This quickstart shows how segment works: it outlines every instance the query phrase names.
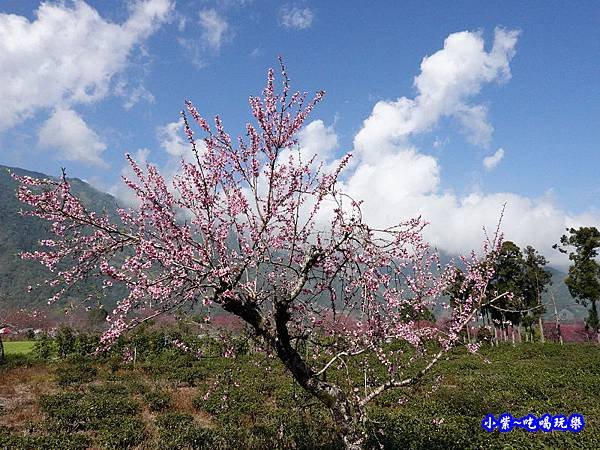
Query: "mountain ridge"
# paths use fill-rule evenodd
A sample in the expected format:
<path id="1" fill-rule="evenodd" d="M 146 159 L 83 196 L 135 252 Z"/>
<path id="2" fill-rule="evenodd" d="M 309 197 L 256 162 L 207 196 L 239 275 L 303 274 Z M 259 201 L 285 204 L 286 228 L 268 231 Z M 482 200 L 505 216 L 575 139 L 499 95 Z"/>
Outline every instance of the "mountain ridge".
<path id="1" fill-rule="evenodd" d="M 16 197 L 17 182 L 9 173 L 37 178 L 57 179 L 56 177 L 20 168 L 0 165 L 0 306 L 5 307 L 31 308 L 46 304 L 47 300 L 52 294 L 48 286 L 44 286 L 44 281 L 50 277 L 49 271 L 35 261 L 24 261 L 19 256 L 19 252 L 32 251 L 38 248 L 38 241 L 48 236 L 49 224 L 40 219 L 22 216 L 18 213 L 24 206 Z M 550 319 L 554 317 L 554 311 L 551 294 L 553 291 L 557 308 L 562 320 L 580 320 L 588 316 L 586 308 L 575 303 L 564 283 L 565 273 L 553 267 L 546 267 L 552 274 L 553 283 L 543 297 L 546 307 L 545 318 Z M 114 212 L 118 204 L 117 199 L 110 194 L 100 191 L 79 178 L 69 178 L 74 192 L 88 208 L 98 211 L 104 209 Z M 28 286 L 34 286 L 38 284 L 42 286 L 28 293 Z M 108 299 L 108 303 L 114 303 L 116 298 Z M 94 288 L 88 285 L 87 291 Z"/>

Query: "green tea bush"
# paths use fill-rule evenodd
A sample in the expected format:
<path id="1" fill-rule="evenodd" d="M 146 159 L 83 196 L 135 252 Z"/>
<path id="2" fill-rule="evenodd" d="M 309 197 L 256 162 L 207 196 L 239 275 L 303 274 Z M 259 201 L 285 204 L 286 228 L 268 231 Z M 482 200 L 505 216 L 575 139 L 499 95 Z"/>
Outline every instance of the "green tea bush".
<path id="1" fill-rule="evenodd" d="M 57 434 L 53 433 L 33 435 L 21 435 L 0 430 L 0 450 L 83 450 L 89 448 L 91 443 L 89 437 L 79 434 Z"/>
<path id="2" fill-rule="evenodd" d="M 75 431 L 83 429 L 87 419 L 82 414 L 79 404 L 83 397 L 83 393 L 77 392 L 59 392 L 59 393 L 43 395 L 39 401 L 39 405 L 42 412 L 46 414 L 49 420 L 49 427 L 54 429 L 61 430 L 68 432 Z"/>
<path id="3" fill-rule="evenodd" d="M 42 333 L 36 341 L 33 348 L 32 352 L 34 356 L 38 358 L 43 360 L 47 360 L 50 358 L 56 353 L 56 349 L 54 341 L 51 339 L 47 333 Z"/>
<path id="4" fill-rule="evenodd" d="M 115 388 L 93 387 L 87 393 L 71 392 L 62 392 L 42 396 L 40 400 L 40 408 L 48 417 L 48 423 L 51 428 L 68 431 L 96 429 L 100 426 L 102 421 L 113 418 L 119 420 L 139 414 L 139 406 L 136 402 L 121 391 L 115 390 Z"/>
<path id="5" fill-rule="evenodd" d="M 57 383 L 61 386 L 79 385 L 93 381 L 97 375 L 97 369 L 88 363 L 83 363 L 78 363 L 65 365 L 56 369 L 55 374 Z"/>
<path id="6" fill-rule="evenodd" d="M 201 381 L 207 378 L 209 373 L 206 367 L 196 358 L 192 355 L 188 354 L 182 354 L 173 350 L 168 350 L 156 355 L 148 358 L 141 366 L 145 373 L 156 379 L 165 379 L 180 384 L 195 386 Z"/>
<path id="7" fill-rule="evenodd" d="M 155 422 L 159 432 L 159 437 L 158 448 L 169 450 L 184 449 L 211 449 L 220 447 L 218 436 L 210 429 L 201 427 L 195 424 L 191 415 L 178 412 L 171 412 L 160 415 Z"/>
<path id="8" fill-rule="evenodd" d="M 162 411 L 171 407 L 171 395 L 167 392 L 159 389 L 155 389 L 146 393 L 144 396 L 144 399 L 152 411 Z"/>
<path id="9" fill-rule="evenodd" d="M 143 421 L 137 417 L 129 417 L 112 417 L 98 422 L 97 427 L 98 431 L 97 436 L 99 442 L 105 449 L 129 449 L 137 446 L 145 440 L 147 435 Z"/>

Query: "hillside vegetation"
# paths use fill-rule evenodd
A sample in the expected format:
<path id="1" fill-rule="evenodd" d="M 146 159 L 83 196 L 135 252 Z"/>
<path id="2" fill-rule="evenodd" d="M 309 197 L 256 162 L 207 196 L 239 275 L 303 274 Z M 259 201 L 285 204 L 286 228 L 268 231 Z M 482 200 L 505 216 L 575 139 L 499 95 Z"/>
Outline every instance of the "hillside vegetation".
<path id="1" fill-rule="evenodd" d="M 11 177 L 10 172 L 37 178 L 53 178 L 46 175 L 15 168 L 11 168 L 0 165 L 0 305 L 4 308 L 35 308 L 45 305 L 52 292 L 48 286 L 43 286 L 44 281 L 50 277 L 50 273 L 37 262 L 22 260 L 19 256 L 20 252 L 39 249 L 38 243 L 40 239 L 48 238 L 48 223 L 32 217 L 24 217 L 18 213 L 24 207 L 16 197 L 17 182 Z M 97 211 L 106 210 L 115 211 L 116 200 L 108 194 L 100 192 L 79 179 L 70 179 L 74 192 L 88 208 Z M 92 286 L 85 286 L 81 296 L 89 292 Z M 35 286 L 42 283 L 41 287 L 28 291 L 28 286 Z"/>
<path id="2" fill-rule="evenodd" d="M 162 333 L 137 333 L 105 359 L 90 359 L 80 347 L 63 359 L 11 355 L 6 365 L 0 367 L 0 449 L 70 448 L 208 449 L 231 448 L 337 449 L 341 447 L 328 412 L 300 389 L 276 360 L 239 348 L 236 358 L 221 357 L 218 342 L 196 342 L 204 348 L 206 356 L 198 360 L 192 355 L 164 345 L 165 337 Z M 596 345 L 523 344 L 518 346 L 484 347 L 477 356 L 458 348 L 416 390 L 390 391 L 369 408 L 369 448 L 398 449 L 483 449 L 600 448 L 599 398 L 600 354 Z M 582 432 L 528 432 L 519 428 L 507 433 L 482 431 L 480 423 L 487 414 L 498 415 L 505 412 L 521 417 L 531 415 L 583 413 L 587 424 Z M 138 351 L 136 361 L 124 360 L 119 353 L 134 343 Z M 334 378 L 345 378 L 345 369 L 331 374 Z M 350 376 L 362 377 L 361 373 L 350 368 Z"/>

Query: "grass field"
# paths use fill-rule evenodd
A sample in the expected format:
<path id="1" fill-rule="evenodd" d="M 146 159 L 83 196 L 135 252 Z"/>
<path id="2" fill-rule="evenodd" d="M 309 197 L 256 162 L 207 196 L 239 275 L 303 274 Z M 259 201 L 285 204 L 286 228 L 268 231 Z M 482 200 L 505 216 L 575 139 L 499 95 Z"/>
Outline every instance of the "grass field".
<path id="1" fill-rule="evenodd" d="M 3 341 L 5 353 L 7 355 L 16 355 L 20 354 L 24 355 L 29 354 L 32 350 L 34 346 L 34 341 Z"/>
<path id="2" fill-rule="evenodd" d="M 206 358 L 199 361 L 173 350 L 140 356 L 136 365 L 123 363 L 121 358 L 36 361 L 33 356 L 9 355 L 7 364 L 0 366 L 0 450 L 50 448 L 73 449 L 97 448 L 178 449 L 261 449 L 266 448 L 299 449 L 339 449 L 340 445 L 328 412 L 317 402 L 306 396 L 277 362 L 256 353 L 230 358 Z M 380 397 L 369 409 L 369 448 L 404 449 L 599 449 L 600 442 L 600 346 L 585 344 L 523 344 L 515 347 L 483 348 L 477 356 L 460 349 L 441 362 L 427 382 L 411 391 L 393 391 Z M 498 415 L 506 411 L 520 417 L 530 414 L 584 414 L 586 427 L 578 434 L 565 432 L 529 433 L 520 429 L 507 433 L 484 432 L 479 425 L 486 414 Z"/>

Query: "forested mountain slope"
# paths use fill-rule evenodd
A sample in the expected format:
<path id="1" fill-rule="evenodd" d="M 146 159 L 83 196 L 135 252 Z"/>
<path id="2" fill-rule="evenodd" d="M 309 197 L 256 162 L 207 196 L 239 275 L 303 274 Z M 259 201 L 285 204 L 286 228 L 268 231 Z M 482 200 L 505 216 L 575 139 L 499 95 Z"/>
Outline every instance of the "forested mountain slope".
<path id="1" fill-rule="evenodd" d="M 43 286 L 28 292 L 28 286 L 35 286 L 43 283 L 45 279 L 49 278 L 49 272 L 37 262 L 22 260 L 18 254 L 23 251 L 29 251 L 37 249 L 39 240 L 48 237 L 49 224 L 37 218 L 25 217 L 18 213 L 24 207 L 16 197 L 17 182 L 11 177 L 10 172 L 17 174 L 40 178 L 53 178 L 46 175 L 15 168 L 11 168 L 0 165 L 0 309 L 18 307 L 24 307 L 31 308 L 45 305 L 51 294 L 49 287 Z M 73 191 L 84 203 L 87 207 L 97 211 L 105 210 L 114 211 L 116 206 L 116 200 L 108 194 L 100 192 L 79 179 L 69 179 L 73 187 Z M 96 287 L 89 285 L 82 289 L 86 293 Z"/>

